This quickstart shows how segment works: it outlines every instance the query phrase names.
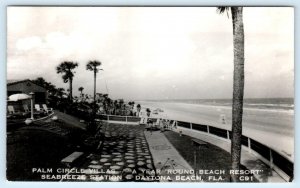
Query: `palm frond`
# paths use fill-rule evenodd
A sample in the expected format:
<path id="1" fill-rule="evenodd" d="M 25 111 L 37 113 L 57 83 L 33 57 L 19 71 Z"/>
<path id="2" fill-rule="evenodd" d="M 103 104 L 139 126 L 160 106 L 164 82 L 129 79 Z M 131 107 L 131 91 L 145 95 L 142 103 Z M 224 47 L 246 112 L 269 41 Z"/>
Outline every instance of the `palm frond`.
<path id="1" fill-rule="evenodd" d="M 102 63 L 99 61 L 95 60 L 93 61 L 89 61 L 87 65 L 86 64 L 86 69 L 92 71 L 98 72 L 98 71 L 97 67 L 101 65 Z"/>
<path id="2" fill-rule="evenodd" d="M 222 7 L 217 7 L 217 12 L 220 14 L 224 14 L 222 13 L 226 12 L 228 19 L 229 17 L 229 13 L 228 13 L 230 9 L 230 7 L 224 6 L 220 6 Z"/>
<path id="3" fill-rule="evenodd" d="M 79 91 L 83 91 L 85 89 L 83 87 L 79 87 L 78 89 Z"/>
<path id="4" fill-rule="evenodd" d="M 87 64 L 86 67 L 87 70 L 89 70 L 93 71 L 93 66 L 91 64 Z"/>
<path id="5" fill-rule="evenodd" d="M 62 78 L 65 84 L 66 83 L 69 81 L 69 78 L 65 73 L 62 77 Z"/>
<path id="6" fill-rule="evenodd" d="M 73 79 L 74 75 L 75 72 L 71 71 L 74 69 L 77 67 L 78 67 L 78 63 L 76 62 L 69 61 L 65 61 L 61 63 L 56 67 L 56 70 L 58 74 L 62 74 L 62 78 L 64 83 L 66 83 Z"/>

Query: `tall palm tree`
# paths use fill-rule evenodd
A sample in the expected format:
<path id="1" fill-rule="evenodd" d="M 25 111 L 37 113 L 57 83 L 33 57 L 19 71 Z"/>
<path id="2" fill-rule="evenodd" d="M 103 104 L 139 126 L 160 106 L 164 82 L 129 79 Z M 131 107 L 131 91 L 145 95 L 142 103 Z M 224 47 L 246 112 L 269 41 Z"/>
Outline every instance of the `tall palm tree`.
<path id="1" fill-rule="evenodd" d="M 77 66 L 78 68 L 78 63 L 70 61 L 65 61 L 60 64 L 60 65 L 56 67 L 56 70 L 58 74 L 63 74 L 62 77 L 64 83 L 68 83 L 69 81 L 69 98 L 71 102 L 72 100 L 72 84 L 74 75 L 73 68 L 74 70 Z"/>
<path id="2" fill-rule="evenodd" d="M 232 114 L 232 133 L 231 148 L 231 152 L 232 170 L 240 170 L 241 150 L 242 124 L 243 110 L 244 86 L 244 37 L 243 14 L 243 7 L 230 7 L 233 28 L 233 36 L 234 58 L 234 66 L 233 89 Z M 218 7 L 219 13 L 223 13 L 226 11 L 228 14 L 229 7 Z M 232 175 L 231 177 L 233 181 L 239 181 L 239 175 Z"/>
<path id="3" fill-rule="evenodd" d="M 94 72 L 94 102 L 96 98 L 96 76 L 99 70 L 104 70 L 102 69 L 97 68 L 102 64 L 100 61 L 96 61 L 96 60 L 94 61 L 89 61 L 87 65 L 86 64 L 86 69 Z"/>
<path id="4" fill-rule="evenodd" d="M 78 89 L 80 92 L 80 97 L 84 96 L 83 95 L 83 92 L 84 88 L 83 87 L 79 87 Z"/>

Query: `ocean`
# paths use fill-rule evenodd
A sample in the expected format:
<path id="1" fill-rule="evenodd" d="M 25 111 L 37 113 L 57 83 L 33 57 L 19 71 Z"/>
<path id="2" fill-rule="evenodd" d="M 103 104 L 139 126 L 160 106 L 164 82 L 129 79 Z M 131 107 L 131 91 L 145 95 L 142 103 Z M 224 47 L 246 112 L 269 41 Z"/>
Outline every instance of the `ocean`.
<path id="1" fill-rule="evenodd" d="M 255 99 L 244 99 L 243 126 L 243 134 L 260 142 L 264 143 L 270 147 L 288 154 L 293 158 L 294 152 L 294 98 L 257 98 Z M 141 104 L 143 110 L 150 108 L 152 112 L 158 108 L 162 109 L 164 111 L 158 114 L 151 113 L 151 117 L 159 117 L 176 120 L 189 122 L 209 125 L 229 130 L 231 130 L 232 103 L 232 99 L 178 99 L 174 100 L 158 100 L 136 101 L 136 104 Z M 225 123 L 223 122 L 222 117 L 225 117 Z"/>
<path id="2" fill-rule="evenodd" d="M 265 109 L 284 110 L 294 110 L 294 98 L 248 98 L 244 99 L 244 107 L 247 108 Z M 232 99 L 165 99 L 163 100 L 148 100 L 146 101 L 153 102 L 164 102 L 177 103 L 198 104 L 204 105 L 223 106 L 232 106 Z"/>

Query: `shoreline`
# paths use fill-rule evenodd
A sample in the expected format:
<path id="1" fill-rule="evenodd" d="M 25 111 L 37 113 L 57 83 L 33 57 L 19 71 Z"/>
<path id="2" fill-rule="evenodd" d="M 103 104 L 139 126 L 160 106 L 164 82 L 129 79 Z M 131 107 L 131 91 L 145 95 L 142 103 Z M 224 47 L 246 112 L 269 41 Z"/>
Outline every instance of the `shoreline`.
<path id="1" fill-rule="evenodd" d="M 135 102 L 140 103 L 164 103 L 169 104 L 186 105 L 198 106 L 205 107 L 214 107 L 222 109 L 232 109 L 232 106 L 230 105 L 207 104 L 202 104 L 198 103 L 198 104 L 193 103 L 177 102 L 173 102 L 159 101 L 155 102 L 149 101 L 144 101 L 140 100 Z M 281 109 L 275 108 L 258 108 L 245 106 L 245 103 L 243 109 L 246 110 L 252 111 L 273 112 L 278 112 L 294 114 L 294 108 L 292 109 L 285 109 L 279 108 Z M 250 106 L 252 105 L 248 104 L 246 105 L 250 105 Z"/>
<path id="2" fill-rule="evenodd" d="M 294 161 L 294 113 L 290 112 L 273 110 L 249 110 L 244 110 L 243 123 L 243 135 L 250 137 L 272 148 L 285 153 Z M 158 108 L 165 110 L 161 115 L 162 118 L 190 122 L 198 124 L 204 124 L 228 130 L 231 130 L 231 108 L 214 106 L 193 104 L 175 103 L 149 102 L 139 101 L 143 109 L 148 107 L 152 110 Z M 222 124 L 220 117 L 223 113 L 226 117 L 226 123 Z M 151 114 L 152 117 L 158 117 L 160 116 Z"/>

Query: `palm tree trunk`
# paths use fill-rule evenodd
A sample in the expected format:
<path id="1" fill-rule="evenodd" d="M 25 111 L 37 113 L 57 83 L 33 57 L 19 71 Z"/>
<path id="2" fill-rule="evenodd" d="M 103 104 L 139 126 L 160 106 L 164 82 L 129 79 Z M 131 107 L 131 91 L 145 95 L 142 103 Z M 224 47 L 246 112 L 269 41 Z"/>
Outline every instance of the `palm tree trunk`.
<path id="1" fill-rule="evenodd" d="M 70 78 L 69 83 L 70 84 L 69 87 L 70 92 L 69 97 L 70 97 L 70 101 L 72 101 L 72 78 Z"/>
<path id="2" fill-rule="evenodd" d="M 243 108 L 244 86 L 244 39 L 243 16 L 243 7 L 233 7 L 231 8 L 233 27 L 233 34 L 234 56 L 234 68 L 233 93 L 232 116 L 232 133 L 231 148 L 231 152 L 232 170 L 240 170 L 241 150 L 242 124 Z M 231 177 L 233 181 L 238 182 L 239 180 L 239 175 L 232 175 Z"/>
<path id="3" fill-rule="evenodd" d="M 96 71 L 94 71 L 94 103 L 96 100 L 95 101 L 96 98 Z"/>

